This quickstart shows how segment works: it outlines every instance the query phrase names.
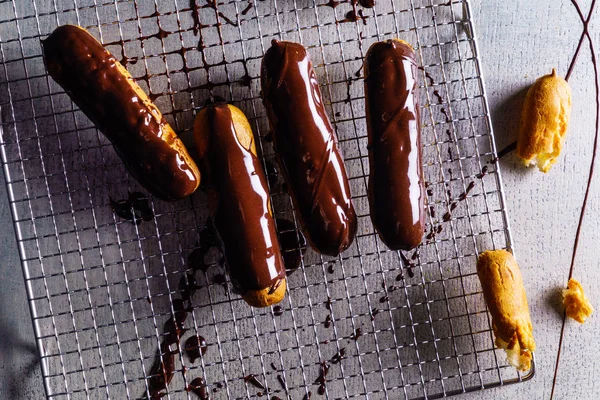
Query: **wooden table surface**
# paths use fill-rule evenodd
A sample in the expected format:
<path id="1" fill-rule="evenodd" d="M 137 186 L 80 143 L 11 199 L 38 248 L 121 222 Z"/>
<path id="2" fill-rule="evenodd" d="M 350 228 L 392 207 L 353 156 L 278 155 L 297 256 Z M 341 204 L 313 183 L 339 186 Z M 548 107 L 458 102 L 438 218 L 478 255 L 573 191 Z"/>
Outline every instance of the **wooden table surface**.
<path id="1" fill-rule="evenodd" d="M 560 159 L 548 174 L 523 168 L 512 153 L 500 162 L 516 254 L 523 273 L 529 300 L 537 345 L 537 374 L 530 382 L 460 396 L 464 399 L 550 399 L 562 321 L 561 290 L 567 281 L 573 244 L 593 150 L 595 96 L 592 64 L 586 42 L 570 80 L 573 92 L 573 108 L 567 140 Z M 510 2 L 474 0 L 472 5 L 484 75 L 498 150 L 515 139 L 522 101 L 527 87 L 538 77 L 556 68 L 560 75 L 565 74 L 582 31 L 582 26 L 570 0 L 518 0 Z M 5 187 L 0 185 L 0 246 L 0 325 L 0 398 L 17 400 L 26 399 L 41 399 L 44 395 L 27 302 Z M 600 343 L 600 319 L 595 314 L 584 326 L 567 320 L 554 399 L 600 399 Z M 573 276 L 581 281 L 591 302 L 600 309 L 600 295 L 597 283 L 600 278 L 597 256 L 600 231 L 596 228 L 600 203 L 600 176 L 593 182 Z M 600 45 L 600 20 L 598 15 L 590 24 L 590 34 L 596 44 Z M 579 1 L 586 15 L 591 0 Z"/>

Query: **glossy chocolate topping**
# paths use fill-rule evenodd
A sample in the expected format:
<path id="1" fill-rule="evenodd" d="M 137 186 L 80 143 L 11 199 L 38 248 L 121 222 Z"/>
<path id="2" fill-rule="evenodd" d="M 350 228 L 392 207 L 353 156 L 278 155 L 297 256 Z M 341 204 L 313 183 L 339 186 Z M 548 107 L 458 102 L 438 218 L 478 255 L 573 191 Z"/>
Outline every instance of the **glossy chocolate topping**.
<path id="1" fill-rule="evenodd" d="M 261 76 L 262 93 L 273 135 L 273 141 L 283 175 L 289 188 L 305 234 L 314 249 L 322 254 L 337 255 L 351 244 L 356 231 L 356 215 L 351 201 L 348 181 L 343 161 L 337 145 L 337 139 L 325 111 L 316 75 L 306 49 L 301 44 L 273 40 L 272 45 L 263 58 Z"/>
<path id="2" fill-rule="evenodd" d="M 234 286 L 243 294 L 248 290 L 260 290 L 278 286 L 286 276 L 285 269 L 278 241 L 274 220 L 270 212 L 270 203 L 266 176 L 257 157 L 240 143 L 230 108 L 225 104 L 208 106 L 203 112 L 207 113 L 209 135 L 203 164 L 218 197 L 214 220 L 218 234 L 222 241 L 231 279 Z"/>
<path id="3" fill-rule="evenodd" d="M 365 66 L 365 80 L 366 112 L 370 169 L 368 194 L 372 221 L 382 240 L 391 250 L 412 249 L 421 243 L 424 230 L 424 220 L 425 216 L 420 137 L 420 122 L 417 101 L 414 93 L 417 86 L 417 67 L 414 52 L 410 46 L 398 40 L 390 40 L 373 44 L 366 55 Z"/>
<path id="4" fill-rule="evenodd" d="M 72 25 L 65 25 L 56 29 L 43 43 L 44 60 L 49 73 L 65 90 L 82 111 L 86 114 L 111 142 L 131 174 L 138 182 L 157 197 L 170 200 L 182 198 L 193 193 L 199 184 L 200 176 L 198 169 L 182 143 L 156 107 L 148 98 L 121 64 L 92 36 L 82 28 Z"/>

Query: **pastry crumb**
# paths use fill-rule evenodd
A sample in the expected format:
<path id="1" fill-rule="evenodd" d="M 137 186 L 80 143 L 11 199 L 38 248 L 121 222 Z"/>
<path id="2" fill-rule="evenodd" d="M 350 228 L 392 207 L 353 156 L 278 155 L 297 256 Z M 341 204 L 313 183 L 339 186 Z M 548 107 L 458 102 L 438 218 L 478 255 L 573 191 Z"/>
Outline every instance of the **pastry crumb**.
<path id="1" fill-rule="evenodd" d="M 579 282 L 573 278 L 571 278 L 568 283 L 567 289 L 563 289 L 563 303 L 566 311 L 566 315 L 580 323 L 584 323 L 587 318 L 590 317 L 594 310 L 588 299 L 585 296 L 583 288 Z"/>

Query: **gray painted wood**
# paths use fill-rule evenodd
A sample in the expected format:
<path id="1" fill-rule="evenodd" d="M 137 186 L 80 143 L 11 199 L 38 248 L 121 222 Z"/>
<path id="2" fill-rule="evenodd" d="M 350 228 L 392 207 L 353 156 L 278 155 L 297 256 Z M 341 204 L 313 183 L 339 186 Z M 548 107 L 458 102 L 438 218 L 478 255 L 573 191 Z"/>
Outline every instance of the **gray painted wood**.
<path id="1" fill-rule="evenodd" d="M 559 288 L 566 283 L 571 254 L 571 248 L 586 182 L 592 147 L 594 122 L 593 107 L 594 95 L 591 65 L 586 45 L 572 77 L 574 106 L 568 139 L 561 159 L 547 175 L 522 168 L 512 154 L 501 162 L 510 221 L 518 260 L 522 268 L 528 292 L 538 347 L 536 354 L 537 374 L 531 382 L 462 396 L 463 399 L 520 398 L 549 399 L 561 322 Z M 568 0 L 531 2 L 523 0 L 510 3 L 474 1 L 472 5 L 494 127 L 499 150 L 515 138 L 520 106 L 527 86 L 536 78 L 556 67 L 561 74 L 565 73 L 581 32 L 576 13 Z M 19 399 L 40 399 L 44 394 L 38 366 L 32 363 L 33 335 L 5 191 L 3 186 L 0 195 L 0 220 L 5 228 L 0 234 L 2 263 L 0 273 L 5 277 L 0 284 L 0 326 L 2 330 L 0 378 L 0 393 L 2 398 Z M 596 316 L 583 326 L 569 320 L 566 327 L 556 398 L 596 399 L 600 390 L 595 378 L 599 372 L 598 320 Z M 574 275 L 581 280 L 593 304 L 598 305 L 599 295 L 595 283 L 599 277 L 595 252 L 600 235 L 595 227 L 599 205 L 599 189 L 596 181 L 591 195 Z M 599 31 L 593 26 L 592 35 L 598 44 Z M 590 1 L 583 1 L 584 9 Z"/>

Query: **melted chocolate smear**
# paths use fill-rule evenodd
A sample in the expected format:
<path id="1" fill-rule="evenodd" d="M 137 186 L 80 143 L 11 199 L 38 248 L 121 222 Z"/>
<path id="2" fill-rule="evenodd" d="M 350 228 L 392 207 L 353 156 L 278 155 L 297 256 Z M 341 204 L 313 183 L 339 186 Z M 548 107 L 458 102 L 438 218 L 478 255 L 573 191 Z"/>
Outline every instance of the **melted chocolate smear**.
<path id="1" fill-rule="evenodd" d="M 413 261 L 417 259 L 418 257 L 418 251 L 415 251 L 411 257 L 411 261 L 412 259 Z"/>
<path id="2" fill-rule="evenodd" d="M 489 170 L 488 166 L 484 166 L 481 171 L 481 173 L 476 175 L 476 176 L 478 179 L 482 179 L 485 175 L 487 175 Z"/>
<path id="3" fill-rule="evenodd" d="M 407 271 L 408 275 L 410 278 L 414 278 L 414 272 L 412 267 L 410 268 L 408 268 Z"/>
<path id="4" fill-rule="evenodd" d="M 380 303 L 384 303 L 389 300 L 389 297 L 387 296 L 382 296 L 379 301 Z"/>
<path id="5" fill-rule="evenodd" d="M 160 352 L 157 356 L 153 365 L 151 368 L 150 373 L 151 377 L 148 382 L 149 393 L 151 399 L 159 398 L 164 396 L 163 390 L 165 390 L 172 379 L 175 367 L 175 354 L 170 350 L 169 345 L 163 342 L 160 347 Z"/>
<path id="6" fill-rule="evenodd" d="M 253 3 L 250 1 L 246 7 L 241 13 L 241 14 L 245 16 L 248 12 L 252 9 Z"/>
<path id="7" fill-rule="evenodd" d="M 400 273 L 396 276 L 395 280 L 398 281 L 402 281 L 400 280 L 404 279 L 404 276 L 401 270 Z"/>
<path id="8" fill-rule="evenodd" d="M 449 140 L 452 141 L 452 135 L 450 129 L 447 129 L 446 132 L 445 132 Z"/>
<path id="9" fill-rule="evenodd" d="M 285 382 L 281 375 L 277 375 L 277 379 L 283 389 L 285 390 L 286 388 Z"/>
<path id="10" fill-rule="evenodd" d="M 443 102 L 443 100 L 438 90 L 434 90 L 433 93 L 433 94 L 436 98 L 437 102 L 437 104 L 442 104 Z"/>
<path id="11" fill-rule="evenodd" d="M 151 37 L 159 38 L 157 39 L 161 40 L 165 39 L 168 35 L 172 33 L 164 30 L 160 27 L 159 26 L 159 30 L 157 33 L 150 36 L 149 35 L 149 39 Z"/>
<path id="12" fill-rule="evenodd" d="M 138 192 L 132 192 L 128 194 L 128 199 L 115 201 L 111 198 L 109 198 L 111 206 L 116 214 L 120 217 L 131 221 L 138 225 L 143 221 L 150 221 L 154 218 L 154 214 L 149 204 L 148 198 L 144 193 Z"/>
<path id="13" fill-rule="evenodd" d="M 193 364 L 201 355 L 205 355 L 207 348 L 207 344 L 205 338 L 201 336 L 192 336 L 186 340 L 184 349 L 188 357 Z"/>
<path id="14" fill-rule="evenodd" d="M 375 0 L 358 0 L 358 2 L 362 7 L 367 8 L 372 8 L 374 7 L 376 3 Z"/>
<path id="15" fill-rule="evenodd" d="M 450 212 L 446 212 L 443 217 L 443 221 L 446 222 L 450 221 L 452 216 Z"/>
<path id="16" fill-rule="evenodd" d="M 268 160 L 265 163 L 266 168 L 265 169 L 270 187 L 272 188 L 276 186 L 278 181 L 279 173 L 277 168 L 273 162 Z"/>
<path id="17" fill-rule="evenodd" d="M 243 379 L 245 383 L 249 383 L 256 387 L 260 389 L 265 390 L 265 386 L 252 374 L 246 375 Z"/>
<path id="18" fill-rule="evenodd" d="M 430 214 L 432 218 L 435 218 L 436 214 L 434 207 L 435 206 L 430 206 Z"/>
<path id="19" fill-rule="evenodd" d="M 303 400 L 310 400 L 311 396 L 312 396 L 312 392 L 309 391 L 303 398 Z"/>
<path id="20" fill-rule="evenodd" d="M 330 0 L 325 4 L 323 5 L 328 6 L 334 9 L 339 5 L 343 2 L 342 1 Z"/>
<path id="21" fill-rule="evenodd" d="M 443 229 L 442 225 L 438 225 L 437 229 L 436 230 L 436 234 L 437 234 L 441 233 Z"/>
<path id="22" fill-rule="evenodd" d="M 211 8 L 215 10 L 219 17 L 221 17 L 224 21 L 232 26 L 237 27 L 238 25 L 237 23 L 233 21 L 218 10 L 217 4 L 216 0 L 206 0 L 207 5 Z"/>
<path id="23" fill-rule="evenodd" d="M 332 318 L 331 320 L 331 316 L 329 313 L 326 317 L 324 324 L 325 329 L 326 328 L 329 328 L 331 326 Z"/>
<path id="24" fill-rule="evenodd" d="M 500 158 L 496 157 L 492 159 L 488 162 L 492 164 L 496 164 L 499 160 L 499 159 Z"/>
<path id="25" fill-rule="evenodd" d="M 304 234 L 300 231 L 296 230 L 294 223 L 288 220 L 277 218 L 276 221 L 276 225 L 278 229 L 278 236 L 282 254 L 286 270 L 288 276 L 297 270 L 301 263 L 302 257 L 306 251 L 307 247 L 307 242 Z M 269 180 L 271 176 L 269 173 Z"/>
<path id="26" fill-rule="evenodd" d="M 274 400 L 284 400 L 279 397 L 277 396 L 272 396 L 271 399 Z"/>
<path id="27" fill-rule="evenodd" d="M 337 112 L 334 114 L 336 117 L 340 117 L 341 116 L 341 112 Z"/>
<path id="28" fill-rule="evenodd" d="M 280 316 L 282 315 L 284 311 L 282 307 L 278 305 L 273 308 L 273 312 L 275 316 Z"/>
<path id="29" fill-rule="evenodd" d="M 192 392 L 197 395 L 200 399 L 204 400 L 208 400 L 209 399 L 209 395 L 206 384 L 203 378 L 199 377 L 193 379 L 189 386 L 187 390 Z"/>
<path id="30" fill-rule="evenodd" d="M 335 272 L 334 265 L 333 263 L 330 263 L 327 270 L 329 274 L 333 274 Z"/>
<path id="31" fill-rule="evenodd" d="M 358 340 L 361 335 L 362 337 L 362 332 L 361 328 L 357 328 L 354 333 L 352 337 L 353 340 L 356 341 Z M 395 288 L 394 289 L 396 288 L 392 286 L 391 288 Z"/>
<path id="32" fill-rule="evenodd" d="M 427 193 L 428 196 L 433 196 L 433 190 L 431 189 L 427 189 L 426 193 Z"/>
<path id="33" fill-rule="evenodd" d="M 326 308 L 329 310 L 331 310 L 332 302 L 332 300 L 330 296 L 329 295 L 325 304 Z"/>
<path id="34" fill-rule="evenodd" d="M 363 25 L 367 25 L 367 16 L 365 16 L 362 9 L 357 11 L 358 10 L 354 9 L 347 12 L 344 19 L 339 22 L 341 23 L 352 22 L 356 22 L 362 19 Z"/>
<path id="35" fill-rule="evenodd" d="M 258 393 L 257 391 L 257 397 L 262 397 L 263 396 L 263 392 L 259 391 Z"/>
<path id="36" fill-rule="evenodd" d="M 449 147 L 447 150 L 450 162 L 451 161 L 454 159 L 453 154 L 452 148 Z"/>
<path id="37" fill-rule="evenodd" d="M 276 371 L 277 369 L 274 363 L 272 361 L 270 365 L 273 370 Z"/>
<path id="38" fill-rule="evenodd" d="M 346 353 L 345 348 L 341 348 L 338 353 L 335 354 L 332 358 L 330 362 L 333 364 L 336 364 L 340 362 L 344 358 Z"/>

